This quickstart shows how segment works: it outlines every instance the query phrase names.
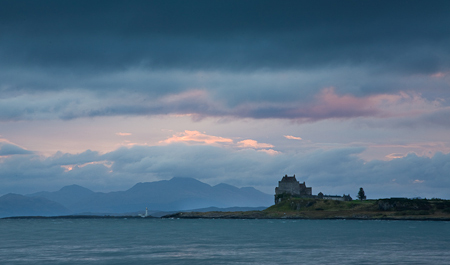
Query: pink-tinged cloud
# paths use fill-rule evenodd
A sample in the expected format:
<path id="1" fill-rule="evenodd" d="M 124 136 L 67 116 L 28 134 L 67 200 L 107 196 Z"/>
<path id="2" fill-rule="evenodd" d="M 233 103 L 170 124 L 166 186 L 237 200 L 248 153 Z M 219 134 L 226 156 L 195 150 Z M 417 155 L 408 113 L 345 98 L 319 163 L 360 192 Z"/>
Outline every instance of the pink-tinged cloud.
<path id="1" fill-rule="evenodd" d="M 322 90 L 316 97 L 316 101 L 308 105 L 302 106 L 294 110 L 288 111 L 289 115 L 296 116 L 301 120 L 312 121 L 334 118 L 338 118 L 375 117 L 381 118 L 402 117 L 415 117 L 426 114 L 435 112 L 443 109 L 443 100 L 439 99 L 431 101 L 424 98 L 418 93 L 412 93 L 400 92 L 397 94 L 381 94 L 364 97 L 356 97 L 352 95 L 339 95 L 335 93 L 335 88 L 331 87 Z"/>
<path id="2" fill-rule="evenodd" d="M 31 151 L 30 151 L 25 148 L 18 145 L 6 139 L 2 138 L 0 138 L 0 158 L 3 157 L 8 157 L 12 155 L 25 155 L 35 153 Z"/>
<path id="3" fill-rule="evenodd" d="M 196 100 L 194 101 L 202 100 L 206 100 L 208 99 L 208 95 L 207 91 L 203 90 L 196 89 L 192 89 L 181 93 L 175 94 L 171 94 L 166 96 L 161 99 L 161 102 L 163 102 L 167 104 L 172 103 L 176 103 L 189 101 Z"/>
<path id="4" fill-rule="evenodd" d="M 198 131 L 193 131 L 185 130 L 184 132 L 176 134 L 169 138 L 163 141 L 160 141 L 160 143 L 168 143 L 166 144 L 181 142 L 189 143 L 190 142 L 194 142 L 206 144 L 211 145 L 209 144 L 224 143 L 232 143 L 233 141 L 232 139 L 215 136 L 208 135 L 200 132 Z"/>
<path id="5" fill-rule="evenodd" d="M 129 133 L 125 133 L 120 132 L 116 133 L 116 135 L 121 136 L 129 136 L 133 134 Z"/>
<path id="6" fill-rule="evenodd" d="M 391 153 L 384 157 L 389 160 L 406 157 L 409 153 L 413 153 L 418 156 L 429 157 L 433 157 L 437 153 L 450 153 L 450 144 L 446 142 L 415 142 L 417 143 L 401 144 L 371 144 L 367 145 L 367 148 L 374 149 L 398 150 L 401 152 Z"/>
<path id="7" fill-rule="evenodd" d="M 121 144 L 119 145 L 123 146 L 127 146 L 129 147 L 137 145 L 144 146 L 148 146 L 148 144 L 146 143 L 140 143 L 132 142 L 127 140 L 125 141 Z"/>
<path id="8" fill-rule="evenodd" d="M 435 113 L 446 109 L 445 99 L 438 98 L 431 100 L 424 97 L 419 93 L 402 91 L 395 94 L 381 94 L 359 97 L 349 94 L 339 94 L 333 86 L 322 90 L 309 102 L 285 102 L 281 103 L 271 102 L 248 102 L 228 111 L 233 116 L 241 118 L 248 118 L 264 119 L 268 118 L 277 119 L 288 119 L 295 120 L 299 122 L 311 122 L 328 119 L 348 119 L 364 117 L 389 118 L 414 118 Z"/>
<path id="9" fill-rule="evenodd" d="M 220 100 L 219 101 L 212 99 L 210 94 L 207 90 L 195 89 L 176 94 L 172 94 L 165 96 L 158 100 L 158 107 L 162 112 L 164 114 L 174 115 L 176 117 L 189 116 L 194 121 L 200 121 L 207 117 L 219 117 L 228 116 L 228 112 L 223 106 Z"/>
<path id="10" fill-rule="evenodd" d="M 441 78 L 447 75 L 445 74 L 447 73 L 442 72 L 438 72 L 433 74 L 432 73 L 431 77 L 436 78 Z"/>
<path id="11" fill-rule="evenodd" d="M 376 103 L 370 97 L 360 98 L 356 97 L 352 95 L 337 95 L 335 92 L 335 88 L 331 87 L 322 90 L 320 94 L 317 97 L 316 103 L 307 110 L 310 114 L 311 118 L 340 118 L 347 117 L 345 118 L 364 116 L 373 116 L 379 113 L 380 110 L 377 107 Z"/>
<path id="12" fill-rule="evenodd" d="M 346 119 L 350 118 L 380 116 L 383 111 L 378 107 L 379 101 L 371 97 L 356 97 L 352 95 L 339 95 L 335 92 L 335 88 L 326 88 L 316 95 L 313 100 L 307 103 L 303 102 L 294 102 L 272 103 L 268 102 L 256 103 L 247 103 L 235 108 L 236 116 L 256 118 L 274 118 L 291 119 L 299 121 L 311 122 L 326 119 Z"/>
<path id="13" fill-rule="evenodd" d="M 284 135 L 285 138 L 293 140 L 302 140 L 302 138 L 301 137 L 297 137 L 289 135 Z"/>
<path id="14" fill-rule="evenodd" d="M 0 138 L 0 144 L 1 142 L 11 144 L 17 145 L 12 142 L 4 138 Z"/>
<path id="15" fill-rule="evenodd" d="M 401 92 L 396 95 L 384 95 L 372 96 L 371 99 L 377 104 L 378 108 L 382 111 L 378 117 L 417 117 L 421 115 L 425 115 L 437 112 L 441 110 L 445 110 L 447 108 L 443 104 L 446 100 L 438 98 L 431 101 L 426 99 L 419 93 L 409 93 Z"/>
<path id="16" fill-rule="evenodd" d="M 204 133 L 197 131 L 193 131 L 185 130 L 184 132 L 176 134 L 169 138 L 159 143 L 163 143 L 168 144 L 181 142 L 188 143 L 197 143 L 209 145 L 226 144 L 230 147 L 246 149 L 256 149 L 257 151 L 264 152 L 270 155 L 275 155 L 281 152 L 272 149 L 274 145 L 266 143 L 258 143 L 256 140 L 248 139 L 240 141 L 234 144 L 232 139 L 215 136 L 208 135 Z"/>
<path id="17" fill-rule="evenodd" d="M 256 149 L 269 148 L 273 148 L 274 146 L 270 144 L 264 143 L 258 143 L 257 141 L 249 139 L 241 141 L 240 140 L 237 144 L 237 147 L 242 148 L 252 148 Z"/>
<path id="18" fill-rule="evenodd" d="M 262 150 L 258 150 L 258 152 L 263 152 L 273 156 L 274 155 L 280 154 L 281 152 L 271 149 L 260 149 Z"/>

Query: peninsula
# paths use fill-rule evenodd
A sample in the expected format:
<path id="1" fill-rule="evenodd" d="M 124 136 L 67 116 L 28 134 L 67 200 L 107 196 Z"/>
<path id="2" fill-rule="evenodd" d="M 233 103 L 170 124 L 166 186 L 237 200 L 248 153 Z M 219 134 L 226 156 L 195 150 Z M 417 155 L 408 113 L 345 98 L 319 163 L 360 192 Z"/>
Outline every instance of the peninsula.
<path id="1" fill-rule="evenodd" d="M 347 201 L 329 200 L 310 198 L 289 198 L 262 211 L 234 212 L 184 212 L 163 216 L 163 218 L 181 218 L 192 219 L 196 218 L 215 219 L 341 219 L 386 220 L 433 220 L 450 221 L 450 200 L 434 199 L 429 200 L 425 199 L 417 199 L 397 198 L 357 201 Z"/>
<path id="2" fill-rule="evenodd" d="M 295 176 L 290 176 L 284 175 L 275 190 L 275 205 L 261 211 L 233 212 L 182 212 L 165 216 L 162 218 L 216 218 L 239 219 L 278 219 L 282 218 L 299 219 L 355 219 L 378 220 L 450 220 L 450 200 L 434 199 L 429 200 L 425 199 L 391 198 L 387 199 L 365 200 L 364 190 L 361 188 L 360 200 L 353 200 L 350 195 L 336 196 L 338 195 L 325 195 L 321 192 L 317 195 L 312 195 L 312 188 L 306 186 L 305 182 L 301 183 L 297 180 Z"/>

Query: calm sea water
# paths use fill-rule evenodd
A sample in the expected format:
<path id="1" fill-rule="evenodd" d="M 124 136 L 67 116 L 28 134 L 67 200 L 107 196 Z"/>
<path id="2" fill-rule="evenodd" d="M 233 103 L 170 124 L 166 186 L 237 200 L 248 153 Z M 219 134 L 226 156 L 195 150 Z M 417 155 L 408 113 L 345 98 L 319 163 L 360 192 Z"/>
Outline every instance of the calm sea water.
<path id="1" fill-rule="evenodd" d="M 36 220 L 0 220 L 0 264 L 7 264 L 450 264 L 450 222 L 401 221 L 307 220 L 196 220 L 144 219 L 120 219 Z"/>

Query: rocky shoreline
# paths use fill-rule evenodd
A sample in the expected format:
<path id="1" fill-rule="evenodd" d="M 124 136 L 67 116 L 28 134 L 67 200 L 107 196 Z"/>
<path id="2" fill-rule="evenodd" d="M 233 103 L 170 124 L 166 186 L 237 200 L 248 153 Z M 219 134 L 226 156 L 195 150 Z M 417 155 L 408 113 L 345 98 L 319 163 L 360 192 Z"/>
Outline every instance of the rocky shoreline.
<path id="1" fill-rule="evenodd" d="M 7 217 L 2 219 L 147 219 L 161 218 L 164 219 L 298 219 L 331 220 L 341 219 L 352 220 L 406 220 L 429 221 L 450 221 L 450 200 L 433 199 L 429 200 L 423 199 L 416 199 L 396 198 L 360 201 L 337 201 L 318 199 L 290 198 L 261 211 L 236 211 L 180 212 L 157 217 L 148 216 L 144 218 L 138 215 L 76 215 L 54 216 L 45 217 L 41 216 L 25 216 Z"/>
<path id="2" fill-rule="evenodd" d="M 446 200 L 436 199 L 429 200 L 423 199 L 416 199 L 396 198 L 360 201 L 338 201 L 308 198 L 296 198 L 292 197 L 285 200 L 262 211 L 236 212 L 182 212 L 163 216 L 163 218 L 196 219 L 200 218 L 209 219 L 308 219 L 325 220 L 342 219 L 365 220 L 411 220 L 450 221 L 450 201 Z"/>
<path id="3" fill-rule="evenodd" d="M 148 216 L 144 217 L 136 215 L 130 216 L 121 216 L 101 215 L 65 215 L 61 216 L 20 216 L 6 217 L 0 218 L 1 219 L 155 219 L 160 217 L 158 217 Z"/>
<path id="4" fill-rule="evenodd" d="M 184 219 L 293 219 L 316 220 L 389 220 L 405 220 L 428 221 L 450 221 L 450 216 L 425 216 L 405 215 L 401 216 L 397 215 L 379 215 L 363 213 L 360 214 L 356 213 L 351 213 L 351 214 L 339 212 L 328 213 L 324 216 L 320 216 L 312 214 L 303 214 L 281 213 L 267 213 L 262 211 L 260 212 L 208 212 L 204 213 L 198 212 L 182 212 L 161 217 L 161 218 Z"/>
<path id="5" fill-rule="evenodd" d="M 354 213 L 352 214 L 335 212 L 322 216 L 303 214 L 286 214 L 288 213 L 269 214 L 263 211 L 257 212 L 181 212 L 160 217 L 155 217 L 149 216 L 145 217 L 137 216 L 116 216 L 86 215 L 54 216 L 25 216 L 5 217 L 0 219 L 287 219 L 310 220 L 394 220 L 417 221 L 450 221 L 450 216 L 427 216 L 405 215 L 385 215 L 361 214 Z"/>

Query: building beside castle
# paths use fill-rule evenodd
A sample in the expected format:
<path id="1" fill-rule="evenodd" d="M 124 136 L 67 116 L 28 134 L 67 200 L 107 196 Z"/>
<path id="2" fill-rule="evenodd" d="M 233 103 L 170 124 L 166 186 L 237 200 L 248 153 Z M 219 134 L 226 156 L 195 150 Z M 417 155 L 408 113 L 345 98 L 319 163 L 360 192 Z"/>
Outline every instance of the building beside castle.
<path id="1" fill-rule="evenodd" d="M 277 204 L 283 200 L 287 198 L 293 197 L 302 198 L 310 198 L 330 200 L 350 201 L 353 199 L 348 195 L 339 196 L 335 195 L 325 195 L 321 192 L 317 195 L 312 195 L 312 187 L 307 187 L 305 182 L 301 183 L 296 179 L 295 175 L 291 176 L 285 175 L 278 183 L 278 187 L 275 188 L 275 204 Z"/>

